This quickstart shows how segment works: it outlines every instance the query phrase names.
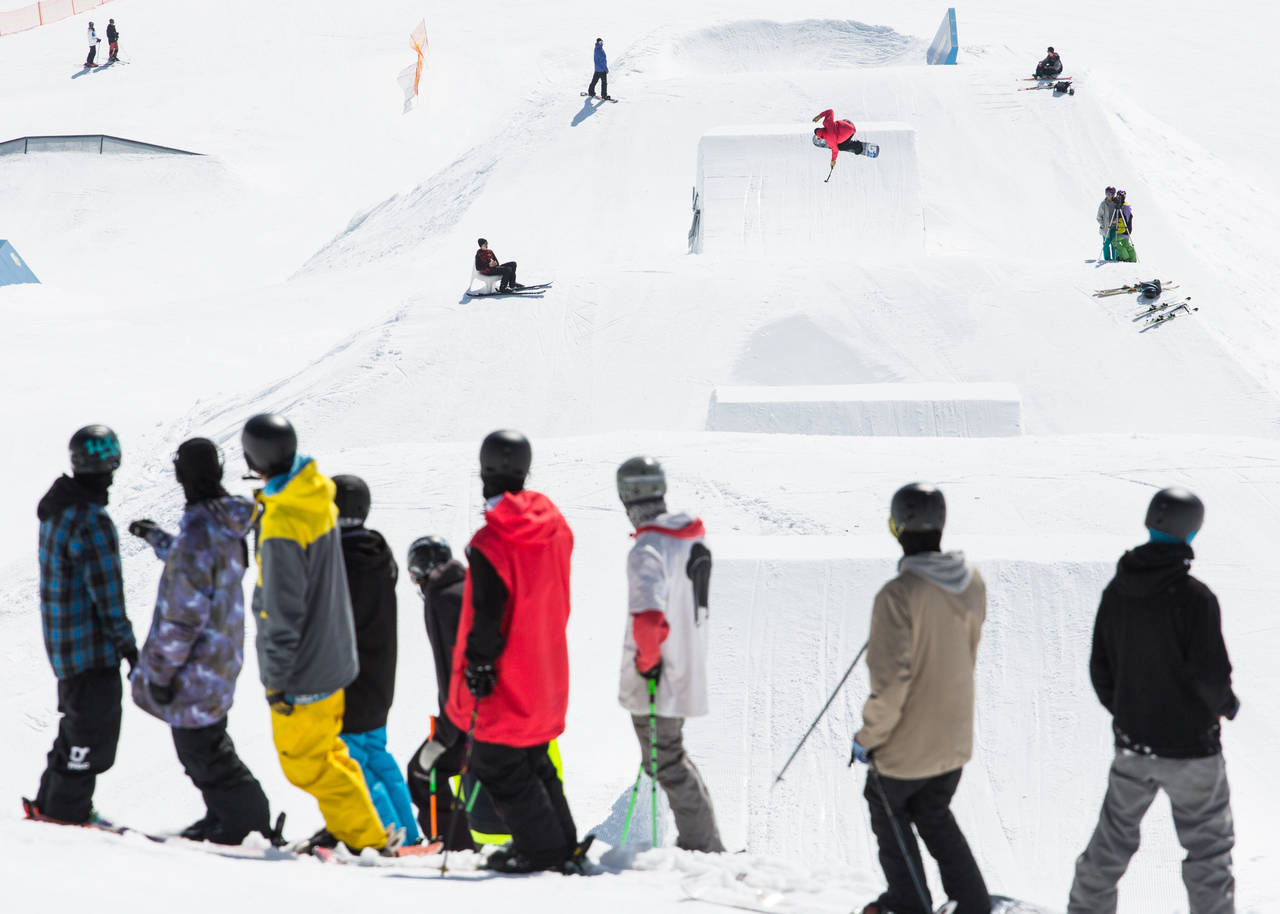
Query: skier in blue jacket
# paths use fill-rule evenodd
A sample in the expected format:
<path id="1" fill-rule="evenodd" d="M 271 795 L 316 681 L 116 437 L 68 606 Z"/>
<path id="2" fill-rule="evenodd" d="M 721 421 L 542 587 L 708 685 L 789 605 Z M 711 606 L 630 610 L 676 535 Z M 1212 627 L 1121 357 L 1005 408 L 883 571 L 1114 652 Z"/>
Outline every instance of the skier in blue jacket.
<path id="1" fill-rule="evenodd" d="M 607 90 L 607 82 L 608 66 L 602 38 L 596 38 L 594 50 L 594 74 L 588 89 L 588 96 L 594 98 L 597 81 L 601 86 L 601 99 L 611 100 Z"/>

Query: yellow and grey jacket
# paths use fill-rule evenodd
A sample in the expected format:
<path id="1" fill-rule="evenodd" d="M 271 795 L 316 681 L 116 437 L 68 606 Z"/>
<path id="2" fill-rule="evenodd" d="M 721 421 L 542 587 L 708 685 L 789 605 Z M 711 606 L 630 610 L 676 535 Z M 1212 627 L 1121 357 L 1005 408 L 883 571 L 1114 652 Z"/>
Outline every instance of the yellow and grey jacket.
<path id="1" fill-rule="evenodd" d="M 929 552 L 902 558 L 899 575 L 882 588 L 874 600 L 867 658 L 871 691 L 862 711 L 864 725 L 855 738 L 872 753 L 879 771 L 887 776 L 902 779 L 928 778 L 962 767 L 972 755 L 976 656 L 986 611 L 986 589 L 983 579 L 960 552 Z"/>
<path id="2" fill-rule="evenodd" d="M 318 471 L 312 459 L 298 456 L 290 473 L 272 478 L 256 495 L 258 577 L 251 606 L 257 623 L 256 644 L 261 681 L 265 687 L 295 696 L 318 696 L 342 689 L 356 678 L 358 667 L 354 626 L 334 501 L 335 484 Z"/>

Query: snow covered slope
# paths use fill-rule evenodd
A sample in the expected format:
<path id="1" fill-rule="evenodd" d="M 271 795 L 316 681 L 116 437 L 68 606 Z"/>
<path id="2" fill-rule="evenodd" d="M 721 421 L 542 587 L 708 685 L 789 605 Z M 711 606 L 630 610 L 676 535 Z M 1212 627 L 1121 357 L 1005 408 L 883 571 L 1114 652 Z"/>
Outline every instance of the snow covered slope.
<path id="1" fill-rule="evenodd" d="M 404 117 L 394 75 L 411 60 L 407 33 L 425 12 L 419 3 L 117 0 L 125 65 L 79 76 L 85 17 L 0 39 L 0 141 L 26 134 L 102 132 L 204 152 L 203 158 L 47 156 L 0 160 L 0 222 L 43 284 L 0 289 L 0 417 L 9 433 L 0 498 L 13 509 L 0 534 L 0 686 L 8 805 L 0 803 L 0 845 L 14 865 L 2 897 L 23 907 L 43 904 L 56 884 L 63 904 L 113 912 L 352 904 L 674 911 L 684 878 L 749 871 L 782 887 L 819 884 L 812 906 L 852 908 L 879 890 L 857 773 L 844 767 L 866 678 L 860 669 L 779 788 L 768 784 L 864 639 L 870 596 L 893 568 L 884 519 L 892 490 L 914 477 L 938 480 L 951 502 L 948 545 L 971 551 L 994 586 L 980 669 L 979 740 L 955 807 L 993 887 L 1059 908 L 1104 788 L 1108 727 L 1084 680 L 1090 618 L 1114 557 L 1141 537 L 1141 514 L 1154 487 L 1179 482 L 1198 490 L 1209 506 L 1196 571 L 1219 592 L 1244 710 L 1225 735 L 1235 801 L 1240 910 L 1272 911 L 1280 901 L 1272 827 L 1280 812 L 1270 761 L 1280 749 L 1273 603 L 1280 584 L 1270 545 L 1280 470 L 1280 335 L 1268 289 L 1280 269 L 1272 152 L 1277 99 L 1245 90 L 1266 55 L 1268 5 L 1252 0 L 1232 13 L 1084 0 L 1065 11 L 999 1 L 959 13 L 960 66 L 923 66 L 939 8 L 916 0 L 849 5 L 831 0 L 663 0 L 614 8 L 567 0 L 425 10 L 431 47 L 420 108 Z M 106 420 L 120 432 L 126 455 L 110 505 L 118 526 L 147 515 L 172 527 L 181 507 L 168 456 L 190 434 L 214 436 L 239 468 L 238 428 L 258 409 L 286 410 L 323 471 L 362 474 L 375 495 L 371 521 L 401 553 L 413 537 L 434 531 L 461 545 L 481 518 L 474 450 L 489 429 L 516 425 L 534 439 L 534 485 L 554 497 L 575 529 L 573 687 L 565 748 L 567 791 L 580 828 L 612 838 L 639 759 L 627 719 L 614 700 L 628 528 L 611 486 L 618 461 L 648 451 L 668 464 L 674 503 L 703 515 L 715 550 L 715 711 L 688 735 L 739 857 L 706 861 L 666 849 L 641 855 L 627 871 L 584 881 L 548 877 L 474 885 L 300 864 L 252 864 L 20 822 L 15 797 L 32 791 L 57 720 L 37 619 L 34 502 L 65 462 L 65 439 L 81 423 Z M 798 123 L 833 105 L 839 117 L 912 126 L 924 244 L 854 234 L 687 255 L 700 138 L 723 128 Z M 707 408 L 715 388 L 906 383 L 1015 385 L 1024 435 L 1001 438 L 840 437 L 707 431 Z M 99 781 L 100 809 L 146 828 L 175 829 L 201 813 L 162 725 L 127 707 L 118 766 Z M 399 758 L 417 746 L 436 696 L 416 597 L 404 580 L 398 692 L 388 731 Z M 314 804 L 280 775 L 250 660 L 230 732 L 296 836 L 319 826 Z M 1168 813 L 1157 804 L 1121 896 L 1125 912 L 1185 911 Z M 1092 299 L 1091 290 L 1155 275 L 1175 278 L 1201 311 L 1140 334 L 1129 298 Z M 556 280 L 541 300 L 467 299 L 462 294 L 479 234 L 528 281 Z M 1100 265 L 1093 212 L 1106 183 L 1125 187 L 1135 208 L 1138 266 Z M 760 215 L 794 227 L 814 205 L 827 153 L 802 145 L 802 161 Z M 1074 98 L 1014 90 L 1046 43 L 1057 45 L 1080 85 Z M 145 631 L 160 565 L 126 536 L 126 582 L 135 629 Z M 583 100 L 595 36 L 605 37 L 616 106 Z M 831 189 L 882 156 L 840 162 Z"/>

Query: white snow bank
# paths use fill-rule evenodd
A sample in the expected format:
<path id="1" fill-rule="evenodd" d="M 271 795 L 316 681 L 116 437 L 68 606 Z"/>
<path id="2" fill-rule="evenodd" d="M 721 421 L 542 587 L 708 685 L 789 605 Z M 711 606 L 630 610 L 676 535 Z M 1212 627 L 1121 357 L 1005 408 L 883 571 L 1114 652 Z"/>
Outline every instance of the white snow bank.
<path id="1" fill-rule="evenodd" d="M 924 228 L 914 129 L 900 122 L 866 122 L 857 124 L 856 138 L 880 146 L 878 159 L 842 152 L 828 183 L 829 149 L 812 145 L 812 124 L 762 124 L 716 128 L 699 141 L 696 187 L 700 224 L 692 250 L 714 252 L 744 249 L 754 256 L 820 250 L 852 257 L 863 251 L 910 253 L 922 250 Z"/>
<path id="2" fill-rule="evenodd" d="M 720 387 L 712 392 L 707 421 L 707 430 L 799 434 L 994 437 L 1022 434 L 1021 397 L 1016 385 L 993 383 L 938 383 L 886 384 L 761 387 Z"/>

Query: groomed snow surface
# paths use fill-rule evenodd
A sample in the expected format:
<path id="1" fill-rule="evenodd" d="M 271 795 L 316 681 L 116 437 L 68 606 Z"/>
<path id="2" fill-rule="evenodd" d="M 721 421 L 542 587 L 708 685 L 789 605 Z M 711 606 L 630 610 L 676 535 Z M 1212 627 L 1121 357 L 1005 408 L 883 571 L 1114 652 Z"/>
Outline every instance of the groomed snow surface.
<path id="1" fill-rule="evenodd" d="M 1277 721 L 1274 525 L 1280 476 L 1280 344 L 1272 292 L 1280 261 L 1273 154 L 1278 101 L 1261 86 L 1271 8 L 1258 0 L 1232 11 L 1082 0 L 1066 10 L 999 0 L 959 12 L 959 66 L 926 68 L 923 55 L 943 8 L 916 0 L 717 0 L 606 5 L 564 0 L 459 4 L 121 0 L 92 15 L 117 18 L 125 64 L 81 74 L 87 15 L 0 39 L 0 142 L 22 136 L 103 134 L 195 152 L 201 156 L 98 155 L 70 151 L 0 157 L 0 228 L 41 282 L 0 288 L 0 419 L 8 433 L 0 489 L 11 520 L 0 528 L 0 776 L 11 800 L 0 804 L 4 909 L 120 912 L 430 908 L 533 911 L 713 911 L 685 898 L 682 883 L 732 884 L 737 873 L 790 894 L 794 910 L 853 911 L 882 887 L 858 772 L 845 767 L 867 681 L 858 668 L 780 785 L 771 781 L 865 639 L 872 595 L 895 569 L 885 518 L 891 492 L 912 478 L 938 481 L 949 499 L 948 546 L 966 549 L 988 578 L 991 605 L 980 654 L 976 746 L 954 806 L 992 888 L 1060 910 L 1103 794 L 1111 737 L 1086 677 L 1092 614 L 1119 552 L 1141 540 L 1144 505 L 1159 486 L 1187 484 L 1209 505 L 1194 570 L 1218 592 L 1243 711 L 1224 731 L 1237 826 L 1238 911 L 1272 913 L 1280 904 L 1275 848 Z M 119 527 L 146 516 L 173 528 L 182 507 L 168 457 L 183 438 L 204 434 L 224 444 L 235 490 L 242 421 L 260 409 L 286 412 L 324 472 L 361 474 L 375 495 L 371 520 L 401 555 L 414 536 L 439 532 L 460 548 L 482 519 L 475 450 L 488 430 L 518 426 L 534 441 L 534 485 L 559 503 L 576 533 L 570 642 L 573 688 L 563 748 L 568 795 L 580 829 L 616 843 L 640 752 L 615 696 L 629 528 L 612 490 L 615 465 L 637 452 L 658 455 L 671 475 L 671 504 L 703 516 L 715 551 L 713 713 L 686 728 L 733 853 L 719 858 L 678 852 L 666 818 L 659 849 L 604 857 L 605 876 L 470 879 L 442 879 L 430 869 L 329 868 L 316 861 L 253 863 L 128 838 L 21 822 L 17 797 L 33 792 L 58 720 L 38 622 L 34 503 L 63 466 L 69 433 L 89 421 L 113 424 L 125 446 L 110 509 Z M 96 802 L 103 814 L 148 830 L 177 831 L 203 812 L 163 726 L 127 704 L 117 766 L 99 780 Z M 295 838 L 321 825 L 314 802 L 282 779 L 250 649 L 230 730 Z M 390 746 L 402 760 L 421 742 L 436 695 L 419 602 L 406 575 L 401 582 L 400 660 Z M 1156 803 L 1120 895 L 1125 914 L 1186 912 L 1168 805 Z M 1093 299 L 1092 290 L 1154 276 L 1174 279 L 1200 310 L 1143 333 L 1130 297 Z M 1105 184 L 1123 186 L 1135 211 L 1139 265 L 1101 265 L 1093 214 Z M 471 299 L 462 295 L 479 235 L 528 282 L 556 281 L 540 299 Z M 828 154 L 807 142 L 808 118 L 830 106 L 882 147 L 878 160 L 844 154 L 826 185 Z M 161 565 L 127 534 L 123 546 L 129 612 L 142 638 Z M 1058 47 L 1079 87 L 1072 98 L 1015 89 L 1046 43 Z M 403 116 L 395 75 L 413 60 L 407 33 L 425 13 L 430 45 L 419 107 Z M 595 36 L 605 38 L 616 106 L 583 100 Z M 692 194 L 702 182 L 703 253 L 688 254 Z"/>

